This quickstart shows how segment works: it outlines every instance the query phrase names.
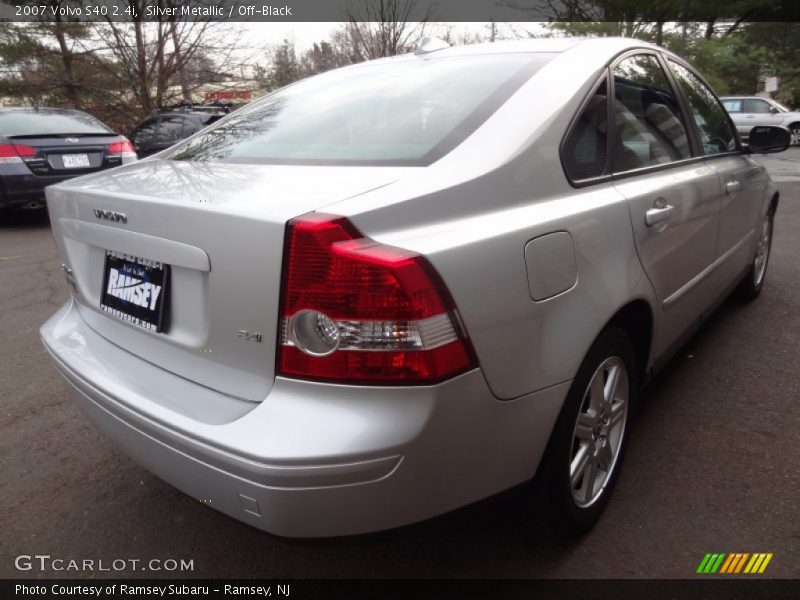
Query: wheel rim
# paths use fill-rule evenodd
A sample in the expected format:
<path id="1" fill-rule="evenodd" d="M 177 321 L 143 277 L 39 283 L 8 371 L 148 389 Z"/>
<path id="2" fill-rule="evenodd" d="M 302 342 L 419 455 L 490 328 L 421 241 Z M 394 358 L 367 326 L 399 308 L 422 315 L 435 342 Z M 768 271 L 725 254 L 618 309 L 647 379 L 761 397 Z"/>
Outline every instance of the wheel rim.
<path id="1" fill-rule="evenodd" d="M 754 284 L 757 288 L 762 284 L 764 279 L 771 246 L 772 228 L 772 221 L 771 217 L 767 217 L 762 224 L 761 234 L 759 238 L 754 265 Z"/>
<path id="2" fill-rule="evenodd" d="M 574 430 L 571 458 L 569 467 L 571 491 L 574 502 L 582 509 L 595 503 L 600 497 L 608 484 L 617 462 L 624 437 L 629 403 L 629 380 L 625 364 L 620 357 L 612 357 L 605 360 L 595 371 L 585 392 Z"/>
<path id="3" fill-rule="evenodd" d="M 800 145 L 800 127 L 796 127 L 791 129 L 791 144 L 794 145 Z"/>

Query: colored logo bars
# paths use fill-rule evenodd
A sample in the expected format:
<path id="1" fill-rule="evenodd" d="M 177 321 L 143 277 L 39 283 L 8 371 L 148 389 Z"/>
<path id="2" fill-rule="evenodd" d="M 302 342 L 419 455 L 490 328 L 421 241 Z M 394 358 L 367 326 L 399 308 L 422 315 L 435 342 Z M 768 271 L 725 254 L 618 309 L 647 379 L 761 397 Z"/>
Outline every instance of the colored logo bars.
<path id="1" fill-rule="evenodd" d="M 701 562 L 696 572 L 699 574 L 736 574 L 740 573 L 749 574 L 762 574 L 773 557 L 773 553 L 707 553 Z"/>

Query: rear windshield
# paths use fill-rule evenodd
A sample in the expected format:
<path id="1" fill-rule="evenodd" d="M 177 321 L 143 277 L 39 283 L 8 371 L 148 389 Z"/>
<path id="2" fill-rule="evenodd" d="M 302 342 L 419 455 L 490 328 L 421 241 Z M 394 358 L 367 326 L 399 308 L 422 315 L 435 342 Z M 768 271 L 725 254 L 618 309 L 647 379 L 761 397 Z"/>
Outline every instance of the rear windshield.
<path id="1" fill-rule="evenodd" d="M 276 92 L 250 106 L 233 113 L 208 130 L 178 146 L 169 158 L 179 160 L 280 164 L 426 165 L 443 156 L 459 144 L 479 126 L 534 73 L 552 58 L 553 54 L 498 54 L 465 57 L 404 59 L 340 70 L 305 80 Z"/>
<path id="2" fill-rule="evenodd" d="M 0 113 L 0 133 L 7 136 L 17 136 L 62 135 L 113 134 L 112 130 L 93 117 L 83 112 L 67 110 L 57 111 L 14 110 Z"/>

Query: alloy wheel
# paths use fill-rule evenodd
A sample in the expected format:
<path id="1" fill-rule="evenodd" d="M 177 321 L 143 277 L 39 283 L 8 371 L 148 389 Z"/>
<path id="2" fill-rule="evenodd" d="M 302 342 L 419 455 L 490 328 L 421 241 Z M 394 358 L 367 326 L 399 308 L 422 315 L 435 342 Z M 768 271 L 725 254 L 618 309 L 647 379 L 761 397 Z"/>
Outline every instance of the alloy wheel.
<path id="1" fill-rule="evenodd" d="M 585 508 L 593 504 L 600 498 L 610 479 L 620 453 L 628 412 L 630 391 L 628 374 L 624 361 L 618 357 L 609 357 L 597 368 L 585 392 L 574 430 L 571 458 L 569 468 L 572 497 L 577 506 Z"/>
<path id="2" fill-rule="evenodd" d="M 770 251 L 773 225 L 772 216 L 768 216 L 763 222 L 757 248 L 753 271 L 754 275 L 754 284 L 757 288 L 762 284 L 765 274 Z"/>

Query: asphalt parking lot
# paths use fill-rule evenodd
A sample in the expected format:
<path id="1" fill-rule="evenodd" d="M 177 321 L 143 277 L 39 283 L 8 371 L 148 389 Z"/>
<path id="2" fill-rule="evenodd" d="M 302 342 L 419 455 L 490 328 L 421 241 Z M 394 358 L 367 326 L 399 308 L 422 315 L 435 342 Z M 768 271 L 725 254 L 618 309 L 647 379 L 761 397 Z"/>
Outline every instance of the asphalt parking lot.
<path id="1" fill-rule="evenodd" d="M 766 159 L 782 192 L 769 271 L 762 296 L 751 305 L 729 300 L 645 391 L 631 435 L 628 457 L 612 501 L 599 525 L 578 544 L 563 546 L 533 536 L 524 528 L 515 499 L 502 497 L 413 526 L 385 533 L 332 540 L 285 540 L 252 529 L 211 509 L 150 475 L 103 438 L 71 403 L 38 338 L 38 328 L 68 297 L 47 220 L 30 216 L 0 225 L 0 533 L 0 577 L 76 576 L 72 573 L 16 571 L 13 558 L 22 554 L 43 554 L 70 559 L 193 559 L 194 569 L 183 576 L 293 578 L 318 577 L 516 577 L 691 577 L 706 552 L 774 552 L 766 577 L 800 577 L 800 309 L 800 148 Z M 159 575 L 122 570 L 118 575 Z M 96 577 L 115 573 L 86 573 Z"/>

